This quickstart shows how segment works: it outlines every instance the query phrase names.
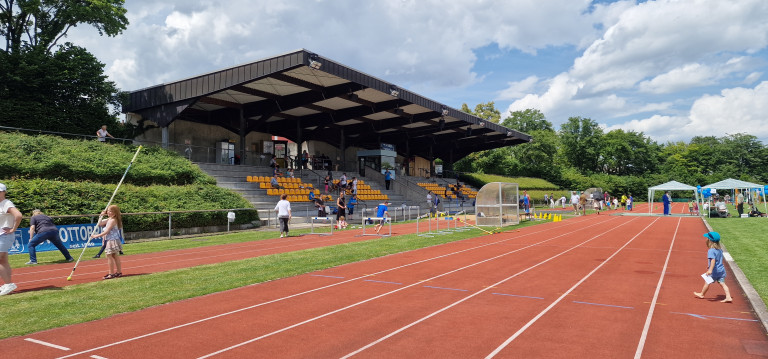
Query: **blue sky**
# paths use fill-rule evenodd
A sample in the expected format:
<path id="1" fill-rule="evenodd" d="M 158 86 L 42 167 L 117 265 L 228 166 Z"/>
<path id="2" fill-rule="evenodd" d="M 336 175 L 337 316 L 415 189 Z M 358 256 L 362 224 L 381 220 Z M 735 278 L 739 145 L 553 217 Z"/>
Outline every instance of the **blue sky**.
<path id="1" fill-rule="evenodd" d="M 502 113 L 530 108 L 541 110 L 556 129 L 571 116 L 590 117 L 607 130 L 620 129 L 642 132 L 658 142 L 688 140 L 693 136 L 750 133 L 768 145 L 768 82 L 765 73 L 768 66 L 768 0 L 674 0 L 640 1 L 537 0 L 365 0 L 236 0 L 217 2 L 194 0 L 127 0 L 129 28 L 116 38 L 99 37 L 93 28 L 83 25 L 71 31 L 67 40 L 87 48 L 105 63 L 108 75 L 123 90 L 134 90 L 304 48 L 455 108 L 493 100 Z"/>

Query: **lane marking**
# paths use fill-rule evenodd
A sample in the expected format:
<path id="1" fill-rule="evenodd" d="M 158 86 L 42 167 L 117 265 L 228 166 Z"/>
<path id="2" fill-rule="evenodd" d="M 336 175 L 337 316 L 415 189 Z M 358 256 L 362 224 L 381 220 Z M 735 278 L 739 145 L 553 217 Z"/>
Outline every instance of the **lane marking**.
<path id="1" fill-rule="evenodd" d="M 634 307 L 622 306 L 617 305 L 613 305 L 598 303 L 587 302 L 579 301 L 573 301 L 573 303 L 600 306 L 610 307 L 617 308 L 630 309 L 634 309 Z"/>
<path id="2" fill-rule="evenodd" d="M 345 277 L 338 276 L 322 275 L 313 274 L 310 276 L 320 277 L 331 278 L 340 279 L 344 279 Z"/>
<path id="3" fill-rule="evenodd" d="M 500 293 L 490 293 L 493 295 L 509 296 L 514 297 L 518 297 L 534 299 L 544 299 L 543 297 L 539 297 L 529 296 L 519 295 Z"/>
<path id="4" fill-rule="evenodd" d="M 370 298 L 338 309 L 306 320 L 260 336 L 199 357 L 198 359 L 208 358 L 225 352 L 257 341 L 303 325 L 364 304 L 378 299 L 419 285 L 421 283 L 414 283 L 398 289 L 375 296 Z M 433 280 L 442 277 L 494 260 L 555 239 L 564 236 L 572 236 L 574 233 L 566 233 L 508 252 L 471 264 L 437 275 L 427 280 Z M 439 311 L 442 311 L 450 307 L 490 289 L 486 288 Z M 601 225 L 611 220 L 610 219 L 605 221 L 596 223 L 582 228 L 583 229 Z M 504 281 L 493 284 L 495 285 L 501 284 Z M 532 269 L 542 263 L 530 268 L 528 269 Z M 624 224 L 614 227 L 619 228 Z M 354 354 L 346 355 L 344 358 Z M 365 348 L 359 349 L 364 350 Z"/>
<path id="5" fill-rule="evenodd" d="M 679 218 L 670 244 L 663 268 L 652 300 L 649 309 L 643 329 L 636 351 L 634 358 L 637 359 L 641 358 L 643 349 L 646 341 L 652 318 L 665 275 L 670 259 L 678 231 L 680 226 L 681 221 Z"/>
<path id="6" fill-rule="evenodd" d="M 485 292 L 491 289 L 491 287 L 500 285 L 514 278 L 538 267 L 552 260 L 578 248 L 582 245 L 591 241 L 610 232 L 602 232 L 594 236 L 589 239 L 559 253 L 540 262 L 499 281 L 484 289 L 478 291 L 466 297 L 440 309 L 382 337 L 342 357 L 342 359 L 346 359 L 372 347 L 412 327 L 437 315 L 453 307 Z M 633 219 L 610 229 L 611 231 L 619 228 L 635 220 Z M 554 237 L 569 236 L 573 234 L 567 233 L 560 236 Z M 591 225 L 583 228 L 588 228 L 595 225 Z M 520 250 L 527 248 L 523 246 Z"/>
<path id="7" fill-rule="evenodd" d="M 656 218 L 642 230 L 639 232 L 596 267 L 575 284 L 567 291 L 527 323 L 515 333 L 488 355 L 486 359 L 492 358 L 496 355 L 524 332 L 537 321 L 553 308 L 569 294 L 573 291 L 585 281 L 593 274 L 607 263 L 644 232 L 655 223 L 659 220 Z"/>
<path id="8" fill-rule="evenodd" d="M 392 282 L 388 281 L 370 280 L 365 280 L 363 281 L 369 282 L 380 283 L 391 284 L 402 285 L 402 283 Z"/>
<path id="9" fill-rule="evenodd" d="M 736 318 L 730 317 L 726 317 L 716 316 L 697 314 L 691 313 L 673 312 L 669 312 L 672 314 L 678 314 L 690 316 L 697 318 L 702 319 L 712 318 L 717 319 L 731 320 L 742 321 L 757 322 L 760 320 L 752 319 Z"/>
<path id="10" fill-rule="evenodd" d="M 283 297 L 208 317 L 133 337 L 110 343 L 57 358 L 58 359 L 63 359 L 126 343 L 131 342 L 167 332 L 216 319 L 274 303 L 349 283 L 366 278 L 366 276 L 360 276 L 347 280 Z M 567 226 L 581 226 L 583 222 L 588 221 L 592 218 L 576 221 L 572 221 L 563 226 L 555 227 L 544 226 L 541 231 L 533 231 L 517 237 L 512 231 L 509 238 L 499 240 L 495 242 L 488 243 L 446 254 L 422 260 L 376 272 L 380 274 L 448 257 L 499 244 L 553 230 L 559 230 Z M 605 220 L 579 229 L 577 230 L 583 230 L 609 222 L 611 218 Z M 572 235 L 572 233 L 567 233 L 530 245 L 533 246 L 567 235 Z M 526 249 L 525 247 L 518 250 Z"/>
<path id="11" fill-rule="evenodd" d="M 68 351 L 72 349 L 66 347 L 54 344 L 39 340 L 30 338 L 26 338 L 23 340 L 38 344 L 57 349 L 65 351 Z"/>
<path id="12" fill-rule="evenodd" d="M 443 290 L 460 291 L 467 291 L 469 290 L 463 289 L 447 288 L 443 287 L 427 286 L 422 286 L 425 288 L 439 289 Z"/>
<path id="13" fill-rule="evenodd" d="M 94 355 L 89 356 L 94 359 L 109 359 L 101 356 L 95 355 Z"/>

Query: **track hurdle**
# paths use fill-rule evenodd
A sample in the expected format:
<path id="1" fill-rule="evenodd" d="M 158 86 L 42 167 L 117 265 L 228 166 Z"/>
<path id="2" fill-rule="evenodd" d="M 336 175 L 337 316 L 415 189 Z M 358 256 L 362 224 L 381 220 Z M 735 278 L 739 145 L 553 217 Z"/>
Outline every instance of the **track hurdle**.
<path id="1" fill-rule="evenodd" d="M 335 219 L 332 217 L 312 217 L 310 218 L 311 228 L 311 234 L 326 235 L 332 235 L 333 233 L 334 227 L 334 223 Z M 317 221 L 326 221 L 330 223 L 330 231 L 329 233 L 319 232 L 315 232 L 314 229 L 314 225 Z"/>
<path id="2" fill-rule="evenodd" d="M 391 228 L 392 222 L 390 217 L 368 217 L 362 219 L 362 230 L 363 228 L 362 235 L 365 236 L 379 236 L 383 237 L 387 236 L 391 236 L 392 234 Z M 366 222 L 372 222 L 374 226 L 383 220 L 383 225 L 388 225 L 388 234 L 372 233 L 366 234 Z"/>
<path id="3" fill-rule="evenodd" d="M 426 237 L 430 238 L 433 237 L 431 231 L 432 233 L 431 225 L 431 221 L 429 216 L 427 216 L 428 219 L 429 231 L 425 233 L 420 233 L 420 229 L 419 227 L 422 216 L 417 212 L 416 224 L 417 226 L 416 232 L 418 237 Z"/>

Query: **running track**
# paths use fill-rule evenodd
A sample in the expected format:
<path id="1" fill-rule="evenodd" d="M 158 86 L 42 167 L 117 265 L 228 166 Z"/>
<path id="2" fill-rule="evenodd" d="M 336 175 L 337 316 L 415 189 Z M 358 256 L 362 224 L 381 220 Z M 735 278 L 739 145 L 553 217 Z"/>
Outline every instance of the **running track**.
<path id="1" fill-rule="evenodd" d="M 13 353 L 14 358 L 156 358 L 171 357 L 208 358 L 275 357 L 452 358 L 483 357 L 595 358 L 758 357 L 768 356 L 768 340 L 731 275 L 727 280 L 735 300 L 731 305 L 713 301 L 722 298 L 719 288 L 713 286 L 706 300 L 694 299 L 692 292 L 700 289 L 705 264 L 704 223 L 696 217 L 627 217 L 590 215 L 398 254 L 262 284 L 232 290 L 90 322 L 0 341 L 0 353 Z"/>

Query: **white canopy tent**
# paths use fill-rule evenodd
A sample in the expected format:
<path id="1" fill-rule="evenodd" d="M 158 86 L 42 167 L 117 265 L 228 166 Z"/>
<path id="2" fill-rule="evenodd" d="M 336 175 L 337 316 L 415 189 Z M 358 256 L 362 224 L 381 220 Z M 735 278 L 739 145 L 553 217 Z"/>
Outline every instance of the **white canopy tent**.
<path id="1" fill-rule="evenodd" d="M 666 183 L 655 186 L 648 189 L 649 213 L 652 213 L 653 205 L 654 195 L 656 191 L 693 191 L 695 198 L 697 203 L 699 203 L 699 198 L 698 194 L 697 187 L 692 186 L 688 185 L 675 181 L 671 181 Z"/>
<path id="2" fill-rule="evenodd" d="M 742 190 L 746 190 L 750 192 L 754 189 L 760 189 L 762 193 L 764 206 L 767 214 L 768 212 L 768 205 L 766 202 L 766 193 L 764 185 L 757 184 L 740 180 L 730 178 L 711 184 L 702 187 L 702 189 L 707 189 L 707 188 L 716 190 L 719 189 L 735 190 L 738 189 Z"/>

